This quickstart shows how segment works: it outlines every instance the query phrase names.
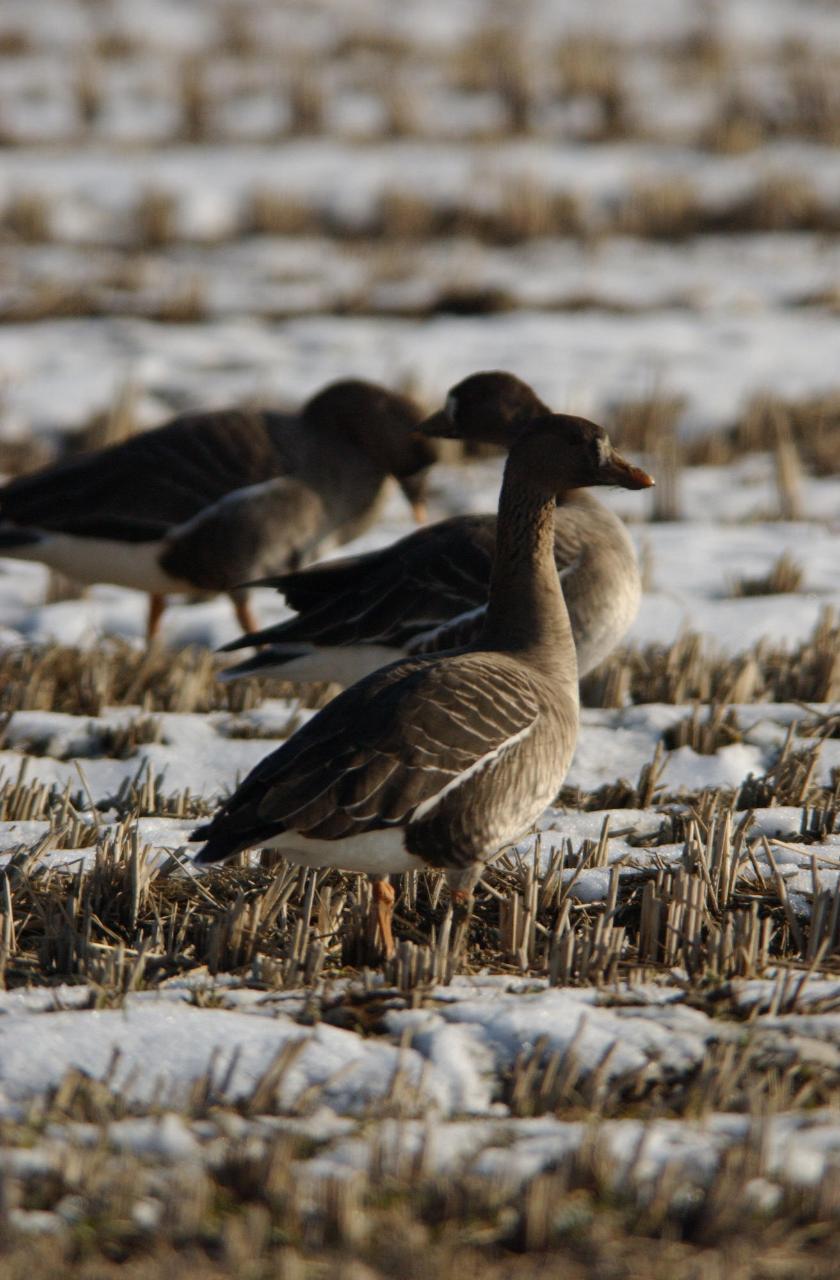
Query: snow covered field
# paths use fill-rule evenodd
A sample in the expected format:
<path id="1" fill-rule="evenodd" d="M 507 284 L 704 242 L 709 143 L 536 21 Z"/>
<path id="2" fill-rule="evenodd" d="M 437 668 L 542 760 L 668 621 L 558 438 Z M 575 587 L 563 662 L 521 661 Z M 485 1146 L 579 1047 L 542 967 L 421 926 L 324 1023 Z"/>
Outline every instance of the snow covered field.
<path id="1" fill-rule="evenodd" d="M 398 958 L 388 969 L 365 970 L 361 928 L 370 889 L 359 877 L 291 870 L 254 854 L 205 877 L 191 871 L 189 832 L 240 777 L 307 719 L 329 691 L 221 684 L 212 650 L 238 634 L 229 600 L 174 601 L 164 617 L 162 654 L 146 655 L 144 597 L 106 584 L 82 591 L 36 565 L 0 559 L 0 1273 L 37 1244 L 55 1271 L 92 1253 L 124 1262 L 169 1247 L 244 1273 L 306 1277 L 331 1248 L 341 1277 L 448 1275 L 452 1249 L 471 1249 L 484 1275 L 526 1277 L 530 1252 L 602 1276 L 689 1275 L 702 1247 L 724 1276 L 833 1275 L 840 1161 L 840 382 L 837 363 L 840 19 L 819 0 L 741 0 L 701 11 L 687 0 L 599 7 L 572 0 L 532 0 L 511 14 L 491 1 L 330 2 L 4 0 L 0 7 L 0 467 L 13 473 L 85 439 L 151 426 L 184 409 L 253 401 L 294 406 L 327 381 L 354 374 L 402 387 L 431 409 L 455 381 L 479 368 L 510 368 L 552 405 L 607 421 L 616 440 L 658 475 L 656 491 L 604 495 L 627 522 L 643 567 L 644 600 L 623 652 L 587 682 L 578 750 L 558 803 L 485 877 L 465 953 L 452 952 L 446 897 L 435 874 L 405 877 L 397 907 Z M 495 508 L 502 461 L 448 459 L 431 474 L 430 517 Z M 344 552 L 385 545 L 412 528 L 396 488 L 378 525 Z M 288 613 L 278 594 L 258 590 L 254 606 L 265 625 Z M 491 1271 L 509 1249 L 521 1250 L 522 1270 Z"/>

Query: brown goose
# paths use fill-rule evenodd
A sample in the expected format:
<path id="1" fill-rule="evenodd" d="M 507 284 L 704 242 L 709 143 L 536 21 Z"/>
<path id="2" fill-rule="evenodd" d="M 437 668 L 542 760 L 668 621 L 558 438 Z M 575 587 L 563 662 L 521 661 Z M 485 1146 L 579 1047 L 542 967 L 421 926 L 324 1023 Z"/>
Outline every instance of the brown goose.
<path id="1" fill-rule="evenodd" d="M 496 515 L 464 515 L 450 518 L 409 535 L 383 549 L 291 572 L 272 580 L 298 615 L 284 622 L 226 645 L 229 651 L 251 645 L 269 646 L 224 673 L 225 680 L 251 674 L 278 675 L 294 680 L 336 680 L 347 685 L 390 661 L 410 653 L 437 652 L 472 641 L 479 634 L 488 593 L 496 533 Z M 587 492 L 571 491 L 554 513 L 554 552 L 574 635 L 580 677 L 595 667 L 621 639 L 639 611 L 641 583 L 634 547 L 621 520 Z M 509 448 L 527 422 L 550 412 L 529 386 L 507 372 L 474 374 L 450 391 L 445 409 L 430 420 L 435 435 L 495 443 Z"/>
<path id="2" fill-rule="evenodd" d="M 183 415 L 166 425 L 110 447 L 16 478 L 0 490 L 0 555 L 43 562 L 83 582 L 111 582 L 150 593 L 148 636 L 154 638 L 168 592 L 229 592 L 243 629 L 255 626 L 241 584 L 268 572 L 292 569 L 318 556 L 328 544 L 352 539 L 373 521 L 384 496 L 386 476 L 395 475 L 419 515 L 426 467 L 434 460 L 433 445 L 416 429 L 422 416 L 411 401 L 372 383 L 351 380 L 334 383 L 309 400 L 298 416 L 266 410 L 234 410 Z"/>
<path id="3" fill-rule="evenodd" d="M 652 478 L 617 455 L 601 428 L 582 419 L 558 416 L 538 418 L 523 429 L 511 448 L 500 496 L 496 551 L 487 612 L 477 641 L 449 654 L 408 657 L 369 675 L 337 697 L 254 770 L 210 822 L 193 833 L 206 842 L 196 861 L 213 864 L 252 846 L 276 846 L 292 861 L 313 867 L 331 865 L 372 875 L 378 923 L 386 955 L 393 952 L 391 925 L 394 895 L 386 876 L 426 865 L 444 869 L 455 900 L 467 901 L 486 861 L 526 831 L 557 793 L 571 760 L 578 729 L 578 676 L 574 642 L 554 560 L 554 502 L 583 485 L 610 484 L 634 489 L 652 485 Z"/>

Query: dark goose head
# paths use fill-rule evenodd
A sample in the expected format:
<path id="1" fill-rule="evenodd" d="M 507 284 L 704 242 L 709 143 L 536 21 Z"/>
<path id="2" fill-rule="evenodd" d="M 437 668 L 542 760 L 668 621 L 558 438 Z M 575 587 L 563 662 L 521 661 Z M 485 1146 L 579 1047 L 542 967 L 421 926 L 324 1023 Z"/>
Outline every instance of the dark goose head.
<path id="1" fill-rule="evenodd" d="M 656 483 L 645 471 L 629 462 L 614 449 L 605 430 L 591 421 L 570 415 L 549 414 L 534 419 L 522 429 L 511 449 L 509 465 L 528 485 L 543 494 L 560 494 L 574 489 L 592 486 L 617 486 L 629 489 L 644 489 Z"/>
<path id="2" fill-rule="evenodd" d="M 497 371 L 474 374 L 452 388 L 447 396 L 445 407 L 424 421 L 421 430 L 429 436 L 462 439 L 497 444 L 509 450 L 537 422 L 544 424 L 543 438 L 548 458 L 556 454 L 558 445 L 563 446 L 564 456 L 556 460 L 564 469 L 564 479 L 557 492 L 596 485 L 617 485 L 627 488 L 647 488 L 655 482 L 642 470 L 629 464 L 615 452 L 604 429 L 588 420 L 571 415 L 552 414 L 527 384 L 509 373 Z"/>
<path id="3" fill-rule="evenodd" d="M 498 371 L 473 374 L 449 390 L 444 408 L 426 420 L 422 429 L 429 436 L 460 439 L 496 444 L 508 449 L 526 424 L 551 412 L 528 385 L 510 373 Z"/>
<path id="4" fill-rule="evenodd" d="M 418 429 L 423 415 L 410 399 L 376 384 L 361 380 L 348 379 L 332 383 L 311 398 L 303 408 L 302 417 L 307 425 L 324 428 L 338 440 L 345 440 L 364 453 L 382 472 L 396 477 L 417 516 L 424 497 L 426 472 L 436 459 L 435 447 L 427 436 Z"/>

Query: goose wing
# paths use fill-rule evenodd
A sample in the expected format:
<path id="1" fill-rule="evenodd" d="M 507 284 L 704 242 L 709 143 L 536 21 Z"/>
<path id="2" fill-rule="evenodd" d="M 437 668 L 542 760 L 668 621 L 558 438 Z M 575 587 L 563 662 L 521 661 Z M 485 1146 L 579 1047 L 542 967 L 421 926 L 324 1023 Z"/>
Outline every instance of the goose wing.
<path id="1" fill-rule="evenodd" d="M 64 461 L 31 474 L 14 479 L 0 490 L 0 512 L 4 519 L 23 526 L 35 526 L 47 530 L 138 541 L 158 537 L 172 525 L 182 523 L 231 490 L 268 479 L 278 471 L 278 459 L 267 431 L 264 413 L 232 410 L 183 416 L 160 428 L 142 433 L 116 445 Z"/>
<path id="2" fill-rule="evenodd" d="M 266 643 L 309 642 L 321 645 L 342 645 L 374 643 L 399 647 L 408 638 L 487 600 L 495 537 L 495 516 L 455 517 L 412 534 L 383 549 L 272 578 L 264 584 L 278 587 L 298 616 L 283 623 L 238 639 L 229 648 Z"/>
<path id="3" fill-rule="evenodd" d="M 183 579 L 205 590 L 228 591 L 268 571 L 281 569 L 301 562 L 312 554 L 324 524 L 326 514 L 320 496 L 301 482 L 284 477 L 233 491 L 200 512 L 192 520 L 172 531 L 160 559 L 162 567 L 175 578 Z"/>
<path id="4" fill-rule="evenodd" d="M 415 814 L 426 817 L 444 795 L 451 807 L 454 791 L 462 784 L 474 785 L 484 769 L 533 732 L 539 720 L 539 699 L 526 670 L 494 653 L 470 653 L 443 660 L 408 658 L 377 672 L 346 690 L 255 768 L 207 826 L 198 829 L 192 838 L 208 841 L 197 861 L 214 862 L 290 829 L 318 839 L 334 840 L 391 826 L 406 826 Z"/>

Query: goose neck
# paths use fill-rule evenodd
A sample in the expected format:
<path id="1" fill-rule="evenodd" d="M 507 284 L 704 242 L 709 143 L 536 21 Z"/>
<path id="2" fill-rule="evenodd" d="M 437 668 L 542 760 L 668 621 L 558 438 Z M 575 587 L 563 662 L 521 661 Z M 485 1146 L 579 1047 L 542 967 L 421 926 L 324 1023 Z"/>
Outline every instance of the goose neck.
<path id="1" fill-rule="evenodd" d="M 554 551 L 555 509 L 563 501 L 509 461 L 505 474 L 500 499 L 495 556 L 483 643 L 500 649 L 528 654 L 533 664 L 552 670 L 570 671 L 573 682 L 577 679 L 574 642 L 556 567 Z"/>

